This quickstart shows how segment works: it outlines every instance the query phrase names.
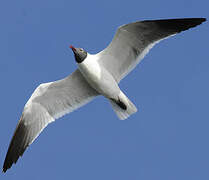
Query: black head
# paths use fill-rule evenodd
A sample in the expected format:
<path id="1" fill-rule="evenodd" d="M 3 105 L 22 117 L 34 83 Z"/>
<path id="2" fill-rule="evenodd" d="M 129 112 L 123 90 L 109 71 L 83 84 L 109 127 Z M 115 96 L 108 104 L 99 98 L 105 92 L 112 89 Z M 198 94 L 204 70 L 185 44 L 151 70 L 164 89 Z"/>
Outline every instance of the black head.
<path id="1" fill-rule="evenodd" d="M 70 47 L 72 50 L 74 54 L 76 62 L 79 63 L 83 62 L 86 57 L 87 57 L 87 53 L 84 49 L 80 48 L 75 48 L 71 45 Z"/>

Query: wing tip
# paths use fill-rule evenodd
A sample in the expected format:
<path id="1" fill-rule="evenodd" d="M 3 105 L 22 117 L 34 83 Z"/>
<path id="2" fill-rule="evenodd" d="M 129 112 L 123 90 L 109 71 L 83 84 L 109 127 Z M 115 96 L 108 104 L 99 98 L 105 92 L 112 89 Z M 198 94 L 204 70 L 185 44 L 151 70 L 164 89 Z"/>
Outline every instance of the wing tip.
<path id="1" fill-rule="evenodd" d="M 16 164 L 17 161 L 20 156 L 19 155 L 16 159 L 12 159 L 10 155 L 10 154 L 7 153 L 4 163 L 2 170 L 3 173 L 6 173 L 7 170 L 10 169 L 13 164 Z"/>
<path id="2" fill-rule="evenodd" d="M 2 173 L 6 173 L 7 169 L 8 168 L 2 168 Z"/>
<path id="3" fill-rule="evenodd" d="M 158 22 L 163 21 L 198 21 L 196 22 L 200 21 L 201 23 L 207 21 L 207 18 L 203 17 L 193 17 L 189 18 L 177 18 L 163 19 L 148 20 L 144 20 L 140 22 L 147 22 L 160 21 Z"/>
<path id="4" fill-rule="evenodd" d="M 15 154 L 13 151 L 12 153 L 9 151 L 8 151 L 3 165 L 2 172 L 2 173 L 6 173 L 7 170 L 11 168 L 13 164 L 16 164 L 19 158 L 22 157 L 23 153 L 24 153 L 28 146 L 28 145 L 23 149 L 22 149 L 21 153 Z"/>
<path id="5" fill-rule="evenodd" d="M 7 170 L 11 168 L 12 164 L 16 162 L 10 161 L 6 161 L 6 160 L 5 158 L 4 164 L 2 169 L 2 173 L 6 173 Z"/>
<path id="6" fill-rule="evenodd" d="M 176 31 L 178 33 L 189 29 L 197 26 L 201 24 L 207 20 L 206 18 L 182 18 L 180 19 L 168 19 L 156 20 L 156 23 L 161 27 L 164 29 L 164 28 L 168 30 L 174 31 L 174 32 Z"/>
<path id="7" fill-rule="evenodd" d="M 10 167 L 11 169 L 11 167 L 13 163 L 14 162 L 8 161 L 8 156 L 6 156 L 3 166 L 2 171 L 2 173 L 6 173 L 6 172 Z"/>
<path id="8" fill-rule="evenodd" d="M 203 22 L 207 21 L 207 18 L 197 18 L 200 19 L 201 22 Z"/>
<path id="9" fill-rule="evenodd" d="M 21 157 L 26 149 L 28 145 L 28 143 L 26 142 L 24 137 L 27 135 L 27 129 L 23 122 L 22 124 L 22 118 L 23 118 L 22 116 L 16 127 L 14 134 L 10 143 L 8 149 L 4 162 L 2 170 L 3 174 L 4 173 L 10 168 L 11 168 L 14 163 L 15 165 L 18 160 L 20 156 Z M 20 144 L 18 143 L 22 141 L 21 140 L 25 140 L 21 143 Z"/>
<path id="10" fill-rule="evenodd" d="M 10 169 L 12 165 L 6 166 L 5 164 L 2 169 L 2 173 L 6 173 L 8 169 Z"/>

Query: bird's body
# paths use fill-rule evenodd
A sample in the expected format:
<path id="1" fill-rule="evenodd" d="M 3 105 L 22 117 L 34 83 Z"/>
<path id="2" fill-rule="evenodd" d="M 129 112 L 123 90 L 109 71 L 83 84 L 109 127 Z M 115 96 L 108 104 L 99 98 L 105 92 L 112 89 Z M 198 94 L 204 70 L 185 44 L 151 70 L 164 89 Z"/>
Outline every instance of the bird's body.
<path id="1" fill-rule="evenodd" d="M 101 66 L 98 62 L 99 59 L 98 58 L 96 55 L 92 55 L 88 53 L 87 58 L 83 62 L 78 64 L 78 68 L 86 80 L 91 86 L 93 88 L 99 93 L 106 97 L 107 98 L 112 99 L 110 98 L 115 98 L 119 95 L 120 91 L 120 89 L 117 83 L 113 77 L 108 71 L 105 67 Z"/>
<path id="2" fill-rule="evenodd" d="M 95 55 L 91 55 L 88 53 L 86 58 L 85 59 L 85 60 L 80 63 L 78 63 L 78 68 L 83 76 L 92 88 L 93 88 L 100 94 L 107 98 L 110 102 L 111 103 L 114 110 L 120 119 L 123 120 L 127 118 L 129 116 L 137 111 L 137 109 L 134 104 L 130 101 L 120 89 L 118 85 L 118 83 L 113 76 L 108 70 L 106 67 L 103 66 L 98 62 L 104 60 L 100 57 L 102 56 Z M 120 108 L 117 107 L 119 106 Z"/>
<path id="3" fill-rule="evenodd" d="M 86 104 L 97 96 L 102 95 L 109 100 L 115 112 L 120 119 L 125 119 L 137 111 L 135 106 L 120 89 L 118 84 L 143 58 L 154 45 L 160 41 L 181 32 L 198 25 L 207 20 L 204 18 L 186 18 L 184 19 L 177 19 L 155 20 L 140 21 L 124 25 L 119 27 L 112 41 L 107 48 L 97 54 L 92 55 L 80 48 L 75 48 L 71 46 L 75 56 L 75 59 L 78 65 L 78 69 L 64 79 L 53 82 L 41 84 L 36 89 L 26 104 L 11 141 L 8 150 L 3 167 L 3 172 L 5 172 L 11 167 L 13 163 L 16 163 L 19 157 L 22 156 L 27 147 L 33 142 L 48 124 L 68 113 Z"/>

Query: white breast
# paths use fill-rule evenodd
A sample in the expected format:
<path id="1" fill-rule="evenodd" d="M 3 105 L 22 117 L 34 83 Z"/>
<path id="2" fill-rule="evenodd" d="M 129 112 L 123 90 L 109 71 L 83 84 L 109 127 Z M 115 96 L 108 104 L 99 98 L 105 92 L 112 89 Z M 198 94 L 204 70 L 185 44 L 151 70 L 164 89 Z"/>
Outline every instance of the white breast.
<path id="1" fill-rule="evenodd" d="M 81 72 L 86 79 L 89 83 L 92 81 L 99 81 L 101 79 L 101 75 L 102 71 L 100 66 L 97 60 L 96 61 L 96 56 L 88 54 L 86 59 L 81 63 L 78 64 L 78 67 Z"/>
<path id="2" fill-rule="evenodd" d="M 97 58 L 99 57 L 97 56 L 88 54 L 86 59 L 81 63 L 78 64 L 79 69 L 82 74 L 87 81 L 90 85 L 93 88 L 98 92 L 105 96 L 106 97 L 111 98 L 117 95 L 120 91 L 120 90 L 117 83 L 111 74 L 99 64 Z"/>

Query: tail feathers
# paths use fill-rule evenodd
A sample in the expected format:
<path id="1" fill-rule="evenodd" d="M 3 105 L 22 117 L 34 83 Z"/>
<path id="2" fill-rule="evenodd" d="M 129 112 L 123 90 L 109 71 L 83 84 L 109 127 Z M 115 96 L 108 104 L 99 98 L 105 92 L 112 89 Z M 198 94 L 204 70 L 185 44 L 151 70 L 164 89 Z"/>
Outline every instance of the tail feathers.
<path id="1" fill-rule="evenodd" d="M 120 99 L 117 101 L 116 102 L 113 98 L 113 100 L 121 109 L 126 110 L 127 110 L 127 108 L 126 104 L 121 101 Z"/>
<path id="2" fill-rule="evenodd" d="M 113 109 L 119 118 L 119 119 L 124 120 L 126 119 L 131 115 L 136 112 L 137 112 L 137 109 L 133 103 L 121 92 L 119 96 L 119 101 L 115 102 L 117 101 L 110 99 L 110 103 L 111 103 Z M 121 104 L 125 105 L 126 108 L 122 107 Z"/>

